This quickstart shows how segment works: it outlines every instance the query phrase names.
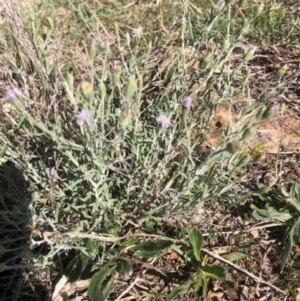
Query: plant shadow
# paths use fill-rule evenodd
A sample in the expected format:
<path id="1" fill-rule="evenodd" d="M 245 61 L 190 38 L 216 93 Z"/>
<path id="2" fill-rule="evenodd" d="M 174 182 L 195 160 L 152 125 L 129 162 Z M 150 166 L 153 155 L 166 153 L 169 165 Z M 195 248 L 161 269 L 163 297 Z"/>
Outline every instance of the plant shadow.
<path id="1" fill-rule="evenodd" d="M 30 246 L 30 238 L 31 232 L 30 228 L 32 217 L 31 210 L 32 194 L 30 190 L 29 183 L 25 178 L 23 174 L 12 161 L 8 161 L 0 166 L 0 300 L 5 301 L 24 300 L 39 300 L 44 290 L 43 288 L 36 290 L 36 287 L 29 282 L 30 267 L 33 261 Z"/>

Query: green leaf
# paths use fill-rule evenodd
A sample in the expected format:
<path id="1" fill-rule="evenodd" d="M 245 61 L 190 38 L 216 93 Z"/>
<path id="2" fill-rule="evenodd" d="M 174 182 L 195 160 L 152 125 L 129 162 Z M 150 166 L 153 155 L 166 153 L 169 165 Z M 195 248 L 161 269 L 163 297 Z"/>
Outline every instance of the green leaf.
<path id="1" fill-rule="evenodd" d="M 210 276 L 220 280 L 226 280 L 227 276 L 227 274 L 226 269 L 220 266 L 214 265 L 210 266 L 205 266 L 201 267 L 201 270 Z"/>
<path id="2" fill-rule="evenodd" d="M 295 277 L 300 278 L 300 270 L 299 269 L 295 269 L 291 267 L 289 267 L 289 273 L 292 273 Z"/>
<path id="3" fill-rule="evenodd" d="M 174 63 L 169 70 L 169 71 L 163 84 L 163 87 L 167 87 L 169 83 L 170 82 L 173 75 L 176 70 L 177 66 L 177 65 L 178 64 Z"/>
<path id="4" fill-rule="evenodd" d="M 162 255 L 158 252 L 146 252 L 142 251 L 137 253 L 136 253 L 133 255 L 137 258 L 147 258 L 145 257 L 160 258 L 161 256 Z"/>
<path id="5" fill-rule="evenodd" d="M 223 258 L 231 262 L 247 257 L 247 255 L 243 253 L 239 252 L 231 252 L 229 253 L 228 253 L 221 255 Z"/>
<path id="6" fill-rule="evenodd" d="M 184 283 L 176 287 L 167 295 L 166 300 L 167 301 L 171 300 L 178 296 L 179 294 L 184 293 L 188 291 L 192 282 L 193 281 L 189 280 Z"/>
<path id="7" fill-rule="evenodd" d="M 271 210 L 260 209 L 256 208 L 252 213 L 252 215 L 255 219 L 260 220 L 262 220 L 268 218 L 274 219 L 282 222 L 286 222 L 288 220 L 292 218 L 291 214 L 287 213 L 282 213 L 275 210 L 269 211 Z"/>
<path id="8" fill-rule="evenodd" d="M 137 242 L 139 238 L 140 237 L 134 236 L 124 241 L 121 245 L 122 247 L 127 249 L 128 248 L 135 247 Z"/>
<path id="9" fill-rule="evenodd" d="M 111 263 L 112 262 L 108 262 L 99 272 L 95 273 L 91 279 L 91 281 L 88 288 L 88 295 L 91 300 L 92 301 L 105 301 L 104 295 L 103 292 L 102 283 L 105 277 L 109 275 L 114 271 L 115 267 L 116 266 L 110 267 Z"/>
<path id="10" fill-rule="evenodd" d="M 177 253 L 182 256 L 184 255 L 184 253 L 181 249 L 180 246 L 175 245 L 177 244 L 173 244 L 171 247 L 171 249 L 175 251 Z"/>
<path id="11" fill-rule="evenodd" d="M 81 254 L 79 258 L 77 263 L 73 266 L 73 268 L 70 273 L 69 276 L 69 282 L 72 283 L 73 283 L 80 279 L 81 275 L 85 268 L 88 263 L 89 258 L 86 256 L 82 254 Z"/>
<path id="12" fill-rule="evenodd" d="M 137 82 L 134 76 L 131 76 L 129 79 L 129 81 L 127 87 L 126 93 L 126 97 L 132 97 L 136 91 L 137 89 Z"/>
<path id="13" fill-rule="evenodd" d="M 55 28 L 54 27 L 54 24 L 53 19 L 49 16 L 45 19 L 47 20 L 49 24 L 51 29 Z"/>
<path id="14" fill-rule="evenodd" d="M 117 270 L 122 276 L 126 278 L 130 276 L 132 274 L 133 268 L 131 264 L 128 260 L 123 259 L 119 259 L 117 263 Z"/>
<path id="15" fill-rule="evenodd" d="M 105 301 L 107 299 L 109 295 L 115 279 L 116 278 L 112 277 L 111 278 L 104 289 L 103 289 L 102 293 Z"/>
<path id="16" fill-rule="evenodd" d="M 198 262 L 200 261 L 200 254 L 202 246 L 203 241 L 203 237 L 199 230 L 198 230 L 194 228 L 194 229 L 191 230 L 189 234 L 189 239 L 192 246 L 193 252 L 193 253 L 195 257 Z"/>
<path id="17" fill-rule="evenodd" d="M 96 249 L 95 245 L 92 241 L 92 240 L 88 238 L 88 240 L 87 238 L 85 242 L 86 248 L 86 252 L 91 256 L 93 256 L 95 253 Z"/>
<path id="18" fill-rule="evenodd" d="M 235 288 L 236 287 L 234 282 L 230 281 L 224 281 L 223 284 L 231 290 L 234 290 Z"/>
<path id="19" fill-rule="evenodd" d="M 288 234 L 287 242 L 286 243 L 285 247 L 282 252 L 281 257 L 281 273 L 283 269 L 290 254 L 291 250 L 295 243 L 296 242 L 298 242 L 299 237 L 299 233 L 300 217 L 298 217 L 298 218 L 292 226 Z"/>
<path id="20" fill-rule="evenodd" d="M 154 241 L 147 241 L 140 244 L 136 246 L 136 248 L 146 252 L 158 252 L 168 248 L 173 244 L 173 242 L 168 240 L 156 240 Z"/>
<path id="21" fill-rule="evenodd" d="M 290 198 L 288 198 L 289 203 L 290 203 L 296 208 L 299 213 L 300 211 L 300 184 L 293 181 L 286 181 L 292 183 L 292 185 L 290 191 Z"/>

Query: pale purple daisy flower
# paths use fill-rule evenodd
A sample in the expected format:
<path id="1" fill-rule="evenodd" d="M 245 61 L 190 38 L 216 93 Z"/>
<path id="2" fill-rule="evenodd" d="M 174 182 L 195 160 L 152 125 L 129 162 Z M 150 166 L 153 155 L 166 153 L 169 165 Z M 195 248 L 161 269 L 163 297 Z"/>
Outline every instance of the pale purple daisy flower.
<path id="1" fill-rule="evenodd" d="M 13 88 L 6 91 L 5 97 L 7 101 L 14 101 L 16 99 L 21 97 L 22 95 L 20 91 L 17 88 Z"/>
<path id="2" fill-rule="evenodd" d="M 131 32 L 133 37 L 135 38 L 137 38 L 135 37 L 140 38 L 142 34 L 142 27 L 140 26 L 137 28 L 132 30 L 132 32 Z"/>
<path id="3" fill-rule="evenodd" d="M 156 121 L 162 125 L 162 127 L 167 128 L 171 125 L 171 119 L 168 117 L 163 113 L 161 113 L 156 119 Z"/>
<path id="4" fill-rule="evenodd" d="M 183 24 L 187 23 L 187 20 L 185 16 L 183 16 L 180 21 L 181 21 L 181 24 Z"/>
<path id="5" fill-rule="evenodd" d="M 82 110 L 78 112 L 77 117 L 79 121 L 80 126 L 83 126 L 85 123 L 90 126 L 90 117 L 91 113 L 90 111 L 86 109 L 82 109 Z"/>
<path id="6" fill-rule="evenodd" d="M 189 108 L 192 104 L 193 100 L 191 96 L 188 96 L 184 97 L 182 104 L 185 108 Z"/>

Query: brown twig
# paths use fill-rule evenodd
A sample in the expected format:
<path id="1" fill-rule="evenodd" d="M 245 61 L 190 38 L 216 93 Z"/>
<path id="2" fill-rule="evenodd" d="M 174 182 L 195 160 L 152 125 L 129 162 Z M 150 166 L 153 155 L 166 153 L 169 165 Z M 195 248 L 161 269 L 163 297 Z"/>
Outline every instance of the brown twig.
<path id="1" fill-rule="evenodd" d="M 120 296 L 114 301 L 120 301 L 123 296 L 130 291 L 131 288 L 135 286 L 136 283 L 140 281 L 140 279 L 138 276 L 129 286 L 126 290 L 121 293 Z"/>
<path id="2" fill-rule="evenodd" d="M 256 276 L 250 272 L 247 271 L 233 263 L 214 253 L 208 250 L 209 249 L 202 248 L 201 250 L 207 254 L 211 256 L 216 259 L 220 260 L 220 261 L 229 265 L 240 272 L 255 280 L 256 281 L 266 285 L 283 294 L 285 294 L 287 293 L 274 285 L 266 281 L 261 278 Z"/>
<path id="3" fill-rule="evenodd" d="M 162 239 L 167 240 L 178 243 L 182 243 L 188 245 L 188 243 L 182 240 L 174 239 L 160 235 L 141 233 L 130 233 L 130 230 L 126 235 L 118 237 L 116 237 L 112 235 L 107 234 L 103 234 L 95 235 L 97 234 L 79 233 L 69 232 L 61 234 L 62 233 L 52 232 L 44 232 L 44 234 L 48 237 L 59 236 L 57 237 L 64 238 L 79 238 L 86 239 L 86 238 L 107 242 L 116 242 L 132 237 L 136 236 L 141 237 L 149 237 Z"/>

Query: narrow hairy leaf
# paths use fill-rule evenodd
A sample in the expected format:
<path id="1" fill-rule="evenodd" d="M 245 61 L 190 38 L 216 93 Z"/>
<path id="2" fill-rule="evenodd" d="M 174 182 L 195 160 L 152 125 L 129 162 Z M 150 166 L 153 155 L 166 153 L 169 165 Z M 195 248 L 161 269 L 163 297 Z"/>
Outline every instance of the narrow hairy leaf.
<path id="1" fill-rule="evenodd" d="M 147 241 L 140 244 L 136 246 L 136 248 L 146 252 L 158 252 L 168 248 L 173 244 L 173 242 L 168 240 L 155 240 L 153 241 Z"/>
<path id="2" fill-rule="evenodd" d="M 227 272 L 226 271 L 223 267 L 215 265 L 211 266 L 205 266 L 201 268 L 201 270 L 210 276 L 220 280 L 226 280 L 227 276 Z"/>
<path id="3" fill-rule="evenodd" d="M 179 294 L 187 292 L 190 287 L 190 286 L 192 282 L 193 281 L 189 280 L 184 283 L 176 287 L 167 295 L 166 300 L 167 301 L 171 300 L 177 297 Z"/>
<path id="4" fill-rule="evenodd" d="M 252 215 L 255 219 L 260 220 L 262 220 L 268 218 L 275 219 L 282 222 L 286 222 L 288 220 L 292 217 L 291 214 L 290 214 L 286 212 L 282 212 L 282 213 L 275 210 L 269 211 L 271 210 L 260 209 L 256 208 L 252 213 Z"/>
<path id="5" fill-rule="evenodd" d="M 192 229 L 189 234 L 189 239 L 192 246 L 193 252 L 193 253 L 195 257 L 198 262 L 200 261 L 200 254 L 202 246 L 203 241 L 203 237 L 199 230 L 196 229 Z"/>
<path id="6" fill-rule="evenodd" d="M 232 262 L 236 260 L 242 259 L 246 257 L 247 257 L 247 255 L 243 253 L 239 252 L 232 252 L 224 254 L 223 253 L 222 257 L 227 260 Z"/>
<path id="7" fill-rule="evenodd" d="M 76 282 L 76 281 L 80 279 L 81 274 L 84 270 L 88 262 L 88 257 L 83 254 L 81 254 L 78 260 L 78 261 L 74 266 L 69 275 L 69 279 L 70 283 Z"/>
<path id="8" fill-rule="evenodd" d="M 111 289 L 113 285 L 115 279 L 116 278 L 112 277 L 111 278 L 107 284 L 103 289 L 102 293 L 105 301 L 106 300 L 107 300 L 108 297 L 111 291 Z"/>
<path id="9" fill-rule="evenodd" d="M 133 270 L 133 268 L 131 264 L 128 260 L 123 259 L 119 259 L 121 260 L 118 260 L 117 267 L 118 272 L 124 276 L 122 277 L 126 277 L 125 278 L 131 275 Z"/>
<path id="10" fill-rule="evenodd" d="M 88 295 L 91 300 L 92 301 L 105 301 L 102 285 L 103 281 L 104 280 L 106 276 L 110 275 L 115 268 L 115 266 L 111 267 L 110 268 L 111 262 L 108 262 L 100 271 L 94 274 L 89 285 L 88 290 Z"/>
<path id="11" fill-rule="evenodd" d="M 290 254 L 292 248 L 299 238 L 299 231 L 300 221 L 300 217 L 297 218 L 297 219 L 290 229 L 288 233 L 288 236 L 284 250 L 282 251 L 281 258 L 281 271 L 282 271 Z"/>

